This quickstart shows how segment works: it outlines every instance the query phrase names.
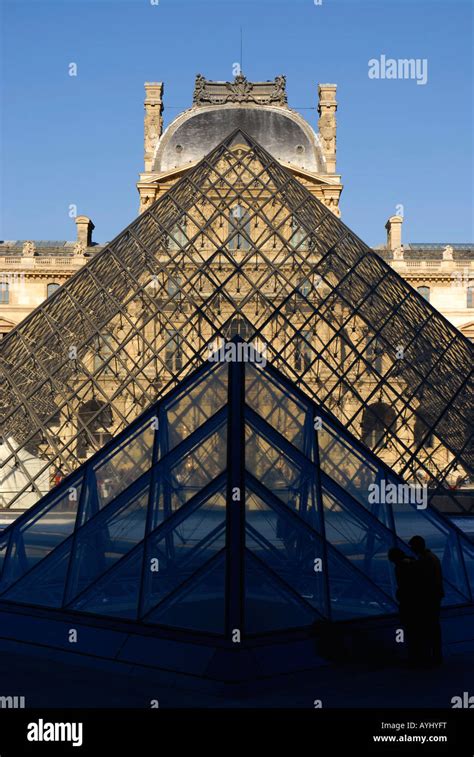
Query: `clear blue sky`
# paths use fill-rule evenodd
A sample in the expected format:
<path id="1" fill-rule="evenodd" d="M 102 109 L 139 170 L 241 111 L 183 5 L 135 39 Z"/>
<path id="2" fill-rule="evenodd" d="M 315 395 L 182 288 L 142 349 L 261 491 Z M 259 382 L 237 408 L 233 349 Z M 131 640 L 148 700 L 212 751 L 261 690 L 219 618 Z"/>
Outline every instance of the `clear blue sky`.
<path id="1" fill-rule="evenodd" d="M 400 203 L 405 210 L 404 241 L 473 241 L 473 136 L 472 3 L 465 0 L 359 0 L 324 0 L 319 7 L 311 0 L 160 0 L 156 6 L 149 0 L 64 0 L 54 3 L 41 0 L 2 0 L 2 210 L 0 239 L 75 239 L 75 225 L 67 213 L 70 203 L 94 220 L 96 241 L 110 240 L 137 215 L 138 199 L 135 183 L 143 166 L 143 82 L 165 81 L 165 124 L 191 103 L 195 73 L 216 79 L 232 79 L 232 64 L 240 59 L 240 26 L 243 30 L 243 71 L 250 79 L 263 80 L 286 73 L 290 106 L 301 111 L 314 127 L 317 122 L 317 82 L 338 83 L 338 169 L 343 176 L 342 219 L 370 245 L 385 241 L 384 223 Z M 370 80 L 367 61 L 381 56 L 428 59 L 428 83 L 422 87 L 412 80 Z M 77 78 L 67 75 L 70 61 L 78 64 Z"/>

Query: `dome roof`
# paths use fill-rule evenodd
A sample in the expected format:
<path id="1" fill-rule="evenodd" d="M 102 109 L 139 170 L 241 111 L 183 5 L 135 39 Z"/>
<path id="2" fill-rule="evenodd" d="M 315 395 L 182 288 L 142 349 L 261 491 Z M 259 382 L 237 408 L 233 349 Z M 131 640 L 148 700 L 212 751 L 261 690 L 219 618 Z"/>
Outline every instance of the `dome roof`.
<path id="1" fill-rule="evenodd" d="M 299 114 L 285 107 L 276 106 L 224 104 L 220 106 L 194 107 L 184 113 L 168 126 L 157 146 L 152 171 L 161 173 L 184 167 L 201 159 L 238 127 L 251 136 L 278 160 L 314 173 L 325 173 L 324 163 L 316 134 L 309 125 Z"/>

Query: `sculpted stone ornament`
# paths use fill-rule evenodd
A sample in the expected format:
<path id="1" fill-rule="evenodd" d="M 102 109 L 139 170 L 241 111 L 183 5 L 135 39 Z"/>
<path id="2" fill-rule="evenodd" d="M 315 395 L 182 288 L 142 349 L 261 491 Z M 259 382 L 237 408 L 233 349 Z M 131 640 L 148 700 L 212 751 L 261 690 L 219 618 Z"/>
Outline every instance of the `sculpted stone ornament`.
<path id="1" fill-rule="evenodd" d="M 287 105 L 286 76 L 276 76 L 273 82 L 249 82 L 245 76 L 241 73 L 236 75 L 233 82 L 213 81 L 208 81 L 200 73 L 196 77 L 193 98 L 193 105 L 197 106 L 214 105 L 221 105 L 227 103 L 251 103 L 265 105 Z"/>
<path id="2" fill-rule="evenodd" d="M 453 254 L 453 248 L 451 245 L 447 245 L 443 251 L 443 260 L 451 261 L 454 259 Z"/>
<path id="3" fill-rule="evenodd" d="M 319 120 L 319 132 L 323 140 L 325 152 L 334 152 L 335 148 L 336 128 L 335 117 L 329 114 L 323 114 Z"/>
<path id="4" fill-rule="evenodd" d="M 22 250 L 23 255 L 28 256 L 34 256 L 36 251 L 36 247 L 34 241 L 25 241 L 23 245 Z"/>
<path id="5" fill-rule="evenodd" d="M 397 260 L 401 261 L 404 260 L 404 254 L 403 247 L 397 247 L 393 252 L 393 260 Z"/>
<path id="6" fill-rule="evenodd" d="M 83 256 L 86 249 L 86 245 L 82 242 L 76 242 L 73 249 L 75 255 L 79 256 Z"/>

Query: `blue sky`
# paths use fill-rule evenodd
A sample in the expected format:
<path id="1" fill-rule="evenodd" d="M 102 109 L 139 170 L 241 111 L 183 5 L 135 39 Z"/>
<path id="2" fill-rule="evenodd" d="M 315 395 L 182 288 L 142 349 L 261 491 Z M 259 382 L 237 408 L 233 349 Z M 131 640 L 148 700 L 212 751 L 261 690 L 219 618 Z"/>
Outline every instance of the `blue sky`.
<path id="1" fill-rule="evenodd" d="M 338 169 L 345 185 L 341 203 L 343 220 L 370 245 L 385 241 L 384 223 L 400 203 L 405 207 L 404 241 L 473 241 L 473 136 L 472 2 L 454 0 L 349 0 L 323 0 L 320 6 L 312 0 L 160 0 L 157 6 L 150 0 L 65 0 L 53 3 L 36 0 L 2 0 L 2 131 L 1 154 L 2 205 L 0 239 L 75 239 L 75 225 L 68 212 L 71 204 L 94 220 L 96 241 L 110 240 L 136 216 L 138 207 L 137 178 L 143 167 L 143 82 L 165 81 L 165 124 L 191 104 L 194 77 L 198 71 L 208 78 L 232 79 L 232 65 L 240 59 L 240 26 L 243 30 L 243 70 L 249 79 L 264 80 L 286 73 L 289 103 L 316 127 L 317 82 L 338 83 Z M 368 60 L 381 57 L 428 59 L 428 83 L 422 87 L 413 80 L 376 80 L 368 78 Z M 67 75 L 70 62 L 77 63 L 77 78 Z"/>

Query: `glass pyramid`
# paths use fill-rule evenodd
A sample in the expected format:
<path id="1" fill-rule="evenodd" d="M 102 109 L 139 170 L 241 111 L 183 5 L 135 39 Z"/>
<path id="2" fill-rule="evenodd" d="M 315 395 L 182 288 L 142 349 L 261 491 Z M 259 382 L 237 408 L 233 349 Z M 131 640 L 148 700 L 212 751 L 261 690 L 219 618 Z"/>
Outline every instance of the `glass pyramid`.
<path id="1" fill-rule="evenodd" d="M 447 606 L 472 604 L 474 590 L 473 547 L 463 534 L 433 508 L 422 509 L 402 500 L 374 505 L 368 495 L 370 483 L 399 485 L 402 481 L 335 418 L 256 352 L 257 362 L 219 362 L 208 360 L 156 403 L 5 530 L 1 538 L 0 601 L 84 613 L 100 617 L 230 638 L 236 628 L 248 636 L 308 626 L 320 619 L 348 619 L 396 613 L 394 573 L 386 554 L 394 545 L 409 550 L 405 542 L 414 533 L 422 534 L 443 565 Z M 244 344 L 239 336 L 228 343 L 236 347 Z"/>
<path id="2" fill-rule="evenodd" d="M 344 426 L 406 480 L 429 482 L 433 504 L 439 502 L 437 487 L 473 469 L 473 346 L 396 273 L 249 136 L 237 131 L 227 138 L 6 337 L 0 345 L 0 391 L 1 459 L 0 506 L 28 507 L 104 445 L 207 358 L 210 345 L 219 337 L 231 338 L 236 334 L 260 344 L 276 367 L 312 397 L 325 404 Z M 466 499 L 443 488 L 453 510 L 466 508 Z M 98 507 L 112 496 L 104 483 Z M 174 431 L 177 441 L 189 419 Z M 302 434 L 294 419 L 294 440 Z M 151 462 L 143 458 L 138 464 L 143 469 Z"/>

